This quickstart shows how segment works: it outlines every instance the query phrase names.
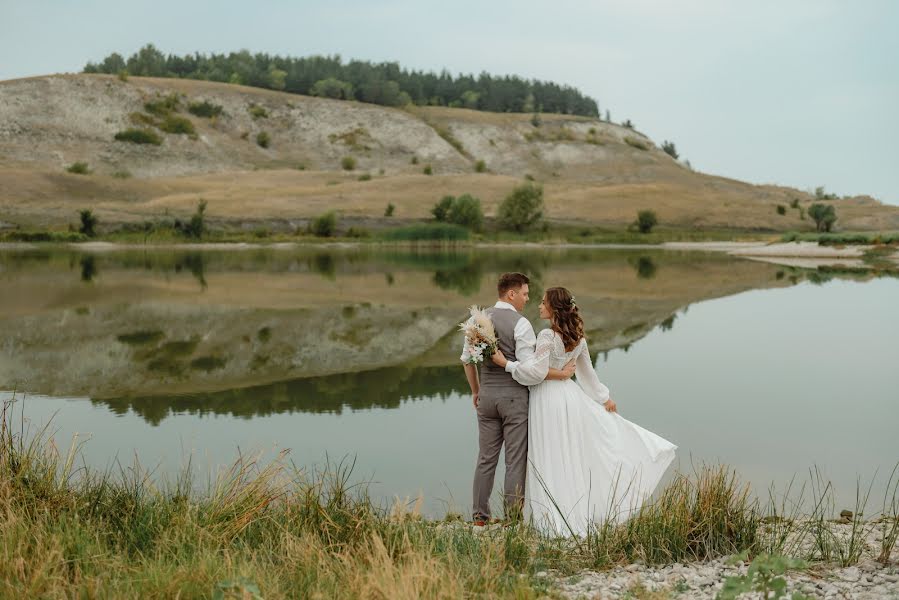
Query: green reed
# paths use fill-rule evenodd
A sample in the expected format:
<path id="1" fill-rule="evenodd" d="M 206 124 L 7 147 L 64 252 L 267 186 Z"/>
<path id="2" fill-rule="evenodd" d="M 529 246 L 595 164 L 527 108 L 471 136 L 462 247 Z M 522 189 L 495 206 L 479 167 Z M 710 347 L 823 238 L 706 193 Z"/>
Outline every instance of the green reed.
<path id="1" fill-rule="evenodd" d="M 367 483 L 354 483 L 353 461 L 328 462 L 323 468 L 308 470 L 295 466 L 284 453 L 269 461 L 242 455 L 198 492 L 190 462 L 174 481 L 160 483 L 137 462 L 100 472 L 78 464 L 82 445 L 76 440 L 61 451 L 53 442 L 49 427 L 30 428 L 16 405 L 23 399 L 14 397 L 0 412 L 0 597 L 87 597 L 206 598 L 218 593 L 226 597 L 305 598 L 454 598 L 474 596 L 532 598 L 554 593 L 551 578 L 535 577 L 537 572 L 553 568 L 563 573 L 630 562 L 661 563 L 701 560 L 737 553 L 800 552 L 802 536 L 812 535 L 815 559 L 850 564 L 860 557 L 861 540 L 872 525 L 860 521 L 857 532 L 839 536 L 825 533 L 832 496 L 820 495 L 811 520 L 802 520 L 789 491 L 777 505 L 762 509 L 733 471 L 721 466 L 703 466 L 691 474 L 677 473 L 655 498 L 622 523 L 608 517 L 581 539 L 546 536 L 527 524 L 490 527 L 480 533 L 459 520 L 432 521 L 421 518 L 417 503 L 379 506 L 369 496 Z M 889 558 L 898 532 L 896 484 L 892 483 L 892 505 L 885 507 L 883 551 Z M 868 495 L 860 493 L 857 514 L 861 514 Z"/>

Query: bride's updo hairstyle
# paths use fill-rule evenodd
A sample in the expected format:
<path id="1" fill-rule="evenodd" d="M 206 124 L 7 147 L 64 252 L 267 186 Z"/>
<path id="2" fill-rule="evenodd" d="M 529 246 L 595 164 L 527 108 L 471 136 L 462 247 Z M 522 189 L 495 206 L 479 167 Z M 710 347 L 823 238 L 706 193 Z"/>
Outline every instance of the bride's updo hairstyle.
<path id="1" fill-rule="evenodd" d="M 544 299 L 550 309 L 552 329 L 561 335 L 566 351 L 571 352 L 584 336 L 584 324 L 573 296 L 565 287 L 552 287 L 545 291 Z"/>

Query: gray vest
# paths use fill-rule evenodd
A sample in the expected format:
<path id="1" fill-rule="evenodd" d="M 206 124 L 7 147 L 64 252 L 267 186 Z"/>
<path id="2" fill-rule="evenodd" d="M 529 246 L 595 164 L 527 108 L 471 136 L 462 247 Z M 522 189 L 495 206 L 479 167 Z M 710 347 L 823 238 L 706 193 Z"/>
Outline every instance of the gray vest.
<path id="1" fill-rule="evenodd" d="M 528 388 L 515 381 L 510 374 L 486 357 L 480 368 L 480 397 L 528 399 Z M 522 317 L 520 313 L 510 309 L 491 307 L 484 310 L 492 320 L 498 339 L 498 347 L 509 361 L 517 361 L 515 352 L 516 348 L 514 332 L 515 326 Z"/>

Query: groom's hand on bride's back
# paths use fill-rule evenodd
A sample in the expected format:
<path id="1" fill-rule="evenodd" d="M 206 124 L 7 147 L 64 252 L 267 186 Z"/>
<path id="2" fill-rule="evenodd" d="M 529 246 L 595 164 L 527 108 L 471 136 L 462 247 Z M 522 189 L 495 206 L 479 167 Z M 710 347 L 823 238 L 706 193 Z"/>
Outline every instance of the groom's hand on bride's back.
<path id="1" fill-rule="evenodd" d="M 574 359 L 564 366 L 562 370 L 561 369 L 562 373 L 566 379 L 570 379 L 575 373 L 576 368 Z"/>

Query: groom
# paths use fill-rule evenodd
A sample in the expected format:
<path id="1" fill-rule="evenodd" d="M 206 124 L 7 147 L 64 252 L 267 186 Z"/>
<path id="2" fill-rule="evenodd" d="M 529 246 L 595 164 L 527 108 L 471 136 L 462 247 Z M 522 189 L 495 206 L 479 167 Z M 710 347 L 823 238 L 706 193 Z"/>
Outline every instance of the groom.
<path id="1" fill-rule="evenodd" d="M 478 417 L 479 451 L 473 486 L 473 525 L 484 526 L 491 520 L 489 502 L 500 451 L 505 442 L 505 459 L 504 508 L 506 520 L 519 518 L 523 509 L 528 441 L 528 388 L 516 382 L 508 372 L 487 360 L 480 364 L 480 373 L 475 365 L 467 363 L 469 353 L 463 348 L 462 360 Z M 494 306 L 485 310 L 492 320 L 497 336 L 499 350 L 511 361 L 525 361 L 534 355 L 537 338 L 530 323 L 521 313 L 529 299 L 529 277 L 520 273 L 504 273 L 497 283 L 498 300 Z M 569 379 L 575 371 L 570 364 L 562 371 L 551 369 L 546 379 Z"/>

